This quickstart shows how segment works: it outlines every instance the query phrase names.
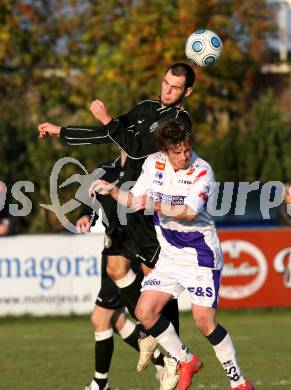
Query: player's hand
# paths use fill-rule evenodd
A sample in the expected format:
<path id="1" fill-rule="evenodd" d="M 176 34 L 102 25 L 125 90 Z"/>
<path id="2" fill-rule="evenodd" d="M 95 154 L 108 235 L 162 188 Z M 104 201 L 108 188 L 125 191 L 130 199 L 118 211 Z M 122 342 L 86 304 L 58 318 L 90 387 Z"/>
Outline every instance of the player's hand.
<path id="1" fill-rule="evenodd" d="M 76 224 L 77 232 L 79 233 L 83 233 L 90 232 L 90 227 L 91 229 L 90 222 L 90 217 L 87 215 L 85 215 L 83 216 L 77 220 Z"/>
<path id="2" fill-rule="evenodd" d="M 99 100 L 94 100 L 90 105 L 90 110 L 96 119 L 100 121 L 103 125 L 107 125 L 112 119 L 111 115 L 109 113 L 107 108 L 103 102 Z"/>
<path id="3" fill-rule="evenodd" d="M 153 210 L 154 208 L 154 203 L 153 198 L 150 197 L 146 195 L 143 195 L 139 196 L 133 197 L 132 202 L 132 206 L 131 206 L 134 211 L 137 211 L 145 209 L 146 210 Z"/>
<path id="4" fill-rule="evenodd" d="M 47 122 L 43 123 L 38 126 L 39 136 L 41 138 L 47 136 L 53 136 L 57 137 L 61 135 L 60 134 L 61 127 Z"/>
<path id="5" fill-rule="evenodd" d="M 89 189 L 89 195 L 92 196 L 96 195 L 97 193 L 103 195 L 109 195 L 111 191 L 114 187 L 114 184 L 108 182 L 104 180 L 98 179 L 92 183 Z"/>

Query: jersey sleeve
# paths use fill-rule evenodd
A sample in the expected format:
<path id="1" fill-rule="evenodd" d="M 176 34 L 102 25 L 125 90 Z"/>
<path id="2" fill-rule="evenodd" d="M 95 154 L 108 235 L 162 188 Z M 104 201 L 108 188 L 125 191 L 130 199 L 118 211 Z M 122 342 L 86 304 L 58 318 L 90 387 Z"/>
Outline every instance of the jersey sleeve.
<path id="1" fill-rule="evenodd" d="M 80 125 L 74 126 L 68 125 L 70 126 L 62 127 L 61 130 L 60 135 L 64 142 L 69 145 L 99 144 L 112 143 L 112 141 L 108 135 L 108 131 L 106 127 L 101 125 L 99 126 L 90 126 Z"/>
<path id="2" fill-rule="evenodd" d="M 69 145 L 99 144 L 111 143 L 115 141 L 109 135 L 110 131 L 119 133 L 120 132 L 124 132 L 126 128 L 130 126 L 136 119 L 137 111 L 135 107 L 132 110 L 111 121 L 108 125 L 89 126 L 83 125 L 71 125 L 61 128 L 60 137 Z"/>
<path id="3" fill-rule="evenodd" d="M 132 189 L 130 190 L 134 196 L 138 196 L 147 194 L 150 195 L 151 189 L 151 169 L 150 169 L 152 158 L 149 156 L 145 161 L 142 167 L 142 169 L 141 173 Z"/>
<path id="4" fill-rule="evenodd" d="M 198 169 L 194 176 L 193 180 L 193 184 L 191 186 L 190 193 L 184 200 L 184 204 L 190 207 L 198 214 L 202 212 L 206 208 L 207 202 L 210 196 L 212 196 L 215 190 L 216 186 L 215 177 L 214 179 L 214 174 L 210 166 L 203 166 Z"/>

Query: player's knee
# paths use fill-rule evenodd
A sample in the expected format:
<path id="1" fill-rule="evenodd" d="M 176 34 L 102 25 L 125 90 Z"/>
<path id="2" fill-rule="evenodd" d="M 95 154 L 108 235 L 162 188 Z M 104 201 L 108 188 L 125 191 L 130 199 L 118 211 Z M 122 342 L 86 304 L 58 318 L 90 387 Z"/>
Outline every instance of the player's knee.
<path id="1" fill-rule="evenodd" d="M 111 264 L 107 264 L 106 271 L 109 277 L 114 281 L 122 279 L 126 274 L 128 270 L 123 267 L 117 267 Z"/>
<path id="2" fill-rule="evenodd" d="M 148 319 L 150 316 L 150 314 L 147 308 L 143 305 L 138 304 L 135 309 L 135 314 L 137 319 L 142 323 L 143 323 L 148 320 Z"/>
<path id="3" fill-rule="evenodd" d="M 110 327 L 111 327 L 110 321 L 111 319 L 111 314 L 108 310 L 108 313 L 103 311 L 101 307 L 99 311 L 98 305 L 91 315 L 91 323 L 95 331 L 102 331 L 106 330 Z"/>
<path id="4" fill-rule="evenodd" d="M 91 323 L 94 329 L 98 326 L 98 314 L 95 309 L 91 315 Z"/>
<path id="5" fill-rule="evenodd" d="M 143 305 L 137 305 L 135 311 L 136 318 L 147 328 L 152 326 L 155 321 L 155 316 L 153 310 L 146 305 L 142 304 Z"/>

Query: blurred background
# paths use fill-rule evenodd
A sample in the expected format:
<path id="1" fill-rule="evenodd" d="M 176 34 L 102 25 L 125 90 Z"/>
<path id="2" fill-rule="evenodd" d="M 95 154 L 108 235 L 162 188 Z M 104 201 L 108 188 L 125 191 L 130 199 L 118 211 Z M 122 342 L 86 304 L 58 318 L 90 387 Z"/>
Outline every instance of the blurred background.
<path id="1" fill-rule="evenodd" d="M 247 0 L 243 1 L 193 0 L 112 0 L 100 1 L 80 0 L 22 1 L 2 0 L 0 4 L 1 31 L 0 36 L 0 116 L 1 157 L 0 177 L 7 187 L 6 203 L 18 203 L 11 196 L 10 189 L 17 180 L 28 180 L 34 183 L 34 192 L 27 194 L 32 201 L 32 213 L 21 219 L 22 231 L 29 233 L 57 232 L 63 228 L 53 213 L 41 207 L 39 203 L 50 204 L 49 178 L 53 166 L 60 157 L 69 156 L 76 158 L 91 172 L 98 164 L 111 158 L 116 151 L 112 145 L 96 146 L 66 147 L 57 139 L 38 140 L 37 124 L 46 121 L 62 125 L 97 123 L 89 111 L 89 103 L 96 98 L 104 100 L 114 117 L 127 111 L 140 100 L 159 97 L 161 76 L 170 64 L 180 61 L 188 62 L 183 51 L 187 36 L 198 28 L 208 28 L 218 33 L 224 43 L 224 53 L 216 65 L 203 68 L 194 67 L 197 75 L 194 92 L 186 104 L 193 121 L 197 151 L 214 166 L 218 181 L 266 181 L 275 180 L 286 182 L 291 180 L 291 139 L 290 135 L 291 113 L 290 85 L 291 73 L 291 1 Z M 73 185 L 59 195 L 64 202 L 74 196 L 76 189 Z M 62 170 L 60 179 L 69 177 L 77 168 L 72 165 Z M 257 209 L 258 196 L 254 195 L 249 208 Z M 261 218 L 257 215 L 251 215 L 253 220 Z"/>
<path id="2" fill-rule="evenodd" d="M 290 187 L 286 186 L 286 196 L 274 207 L 265 207 L 261 200 L 262 188 L 267 188 L 272 198 L 278 197 L 271 187 L 264 187 L 268 182 L 291 183 L 291 0 L 0 0 L 0 303 L 0 343 L 1 347 L 0 372 L 0 389 L 46 390 L 57 389 L 63 390 L 82 389 L 94 371 L 93 338 L 88 316 L 93 307 L 100 284 L 100 262 L 103 245 L 103 231 L 99 224 L 94 234 L 69 235 L 55 213 L 39 205 L 50 204 L 50 176 L 55 163 L 62 157 L 67 156 L 79 160 L 90 174 L 100 163 L 112 159 L 118 152 L 113 145 L 66 146 L 58 139 L 38 139 L 37 124 L 47 121 L 61 125 L 96 124 L 89 110 L 90 101 L 97 98 L 105 102 L 114 117 L 126 112 L 140 100 L 159 98 L 162 75 L 173 62 L 187 62 L 183 48 L 188 35 L 200 28 L 212 29 L 221 37 L 225 50 L 217 64 L 203 68 L 194 67 L 197 77 L 193 93 L 185 105 L 192 118 L 198 153 L 213 166 L 220 188 L 216 218 L 225 259 L 220 294 L 219 318 L 231 332 L 239 352 L 242 365 L 258 390 L 291 389 L 290 363 L 291 283 L 291 200 Z M 135 375 L 136 355 L 130 352 L 117 340 L 110 381 L 112 390 L 151 390 L 158 387 L 153 372 Z M 193 327 L 190 313 L 181 313 L 181 331 L 186 342 L 202 356 L 207 370 L 194 382 L 197 389 L 222 389 L 228 386 L 221 370 L 205 342 Z M 238 212 L 236 205 L 241 182 L 255 183 L 246 200 L 246 211 Z M 57 185 L 77 173 L 83 175 L 85 171 L 72 162 L 61 169 Z M 73 183 L 58 191 L 61 205 L 74 199 L 79 183 Z M 230 191 L 229 183 L 233 185 L 233 200 L 225 213 L 219 212 L 224 191 Z M 65 215 L 74 224 L 82 206 Z M 185 295 L 179 301 L 181 311 L 191 307 Z M 11 216 L 11 210 L 19 212 Z"/>

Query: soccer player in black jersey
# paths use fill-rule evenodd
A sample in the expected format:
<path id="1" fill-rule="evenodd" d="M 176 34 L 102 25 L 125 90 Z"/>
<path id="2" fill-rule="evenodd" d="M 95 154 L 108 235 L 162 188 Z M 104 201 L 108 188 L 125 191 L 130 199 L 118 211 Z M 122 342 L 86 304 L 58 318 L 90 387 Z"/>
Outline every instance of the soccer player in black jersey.
<path id="1" fill-rule="evenodd" d="M 136 180 L 140 174 L 143 162 L 148 155 L 157 151 L 153 135 L 154 130 L 158 121 L 164 119 L 175 118 L 183 122 L 190 131 L 192 130 L 191 120 L 189 114 L 182 106 L 183 100 L 191 94 L 195 76 L 194 72 L 189 65 L 182 63 L 177 63 L 168 68 L 162 80 L 160 99 L 156 100 L 146 100 L 139 103 L 127 113 L 113 119 L 109 113 L 104 103 L 98 100 L 93 101 L 90 108 L 95 117 L 101 122 L 102 126 L 72 126 L 62 127 L 47 123 L 39 124 L 39 131 L 40 137 L 51 136 L 61 136 L 64 141 L 70 145 L 102 144 L 108 142 L 113 142 L 118 145 L 120 149 L 125 151 L 128 157 L 125 164 L 123 182 Z M 130 236 L 136 243 L 141 261 L 151 268 L 158 258 L 159 247 L 152 222 L 151 216 L 145 216 L 141 213 L 128 214 L 128 222 L 127 229 Z M 111 274 L 111 277 L 117 280 L 115 276 Z"/>
<path id="2" fill-rule="evenodd" d="M 105 239 L 104 248 L 102 252 L 101 275 L 101 287 L 96 300 L 94 309 L 91 316 L 91 320 L 95 333 L 95 373 L 94 378 L 91 382 L 84 390 L 109 390 L 108 375 L 114 348 L 113 329 L 115 329 L 127 344 L 139 351 L 138 341 L 140 337 L 140 328 L 125 316 L 125 307 L 120 295 L 119 289 L 109 277 L 106 270 L 108 261 L 112 260 L 121 270 L 125 267 L 130 267 L 130 259 L 135 259 L 136 253 L 134 245 L 128 236 L 125 229 L 119 222 L 117 215 L 117 206 L 115 201 L 109 196 L 104 196 L 97 194 L 96 197 L 98 202 L 106 216 L 103 221 L 105 229 Z M 125 159 L 124 153 L 121 153 L 121 157 L 109 162 L 103 163 L 100 167 L 104 173 L 102 177 L 112 183 L 117 182 L 122 178 L 124 172 L 123 167 Z M 82 209 L 82 211 L 76 223 L 77 228 L 80 233 L 88 232 L 95 223 L 98 217 L 97 213 L 87 206 Z M 157 349 L 152 361 L 155 365 L 158 375 L 163 365 L 163 354 Z M 137 279 L 141 281 L 143 274 L 138 264 L 131 264 L 132 267 L 137 275 Z"/>

